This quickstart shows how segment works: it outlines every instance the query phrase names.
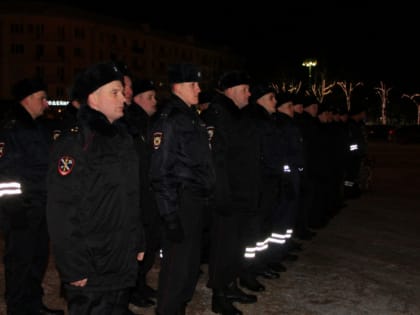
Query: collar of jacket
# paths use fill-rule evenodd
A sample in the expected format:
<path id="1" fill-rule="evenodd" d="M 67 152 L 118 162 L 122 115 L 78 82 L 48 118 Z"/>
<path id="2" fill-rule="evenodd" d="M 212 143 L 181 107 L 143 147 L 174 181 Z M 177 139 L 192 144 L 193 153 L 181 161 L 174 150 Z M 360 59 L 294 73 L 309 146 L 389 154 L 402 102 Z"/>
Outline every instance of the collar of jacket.
<path id="1" fill-rule="evenodd" d="M 112 123 L 110 123 L 104 114 L 91 108 L 88 106 L 82 106 L 79 111 L 79 122 L 83 125 L 88 125 L 91 130 L 105 136 L 113 136 L 117 134 L 117 133 L 121 133 L 122 127 L 126 125 L 122 118 L 117 120 Z"/>

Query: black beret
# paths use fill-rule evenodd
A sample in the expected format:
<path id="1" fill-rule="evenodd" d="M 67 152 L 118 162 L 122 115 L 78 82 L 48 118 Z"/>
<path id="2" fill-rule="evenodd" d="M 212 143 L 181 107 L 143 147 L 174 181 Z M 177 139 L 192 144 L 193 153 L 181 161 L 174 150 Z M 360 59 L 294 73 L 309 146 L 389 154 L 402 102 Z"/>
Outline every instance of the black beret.
<path id="1" fill-rule="evenodd" d="M 224 73 L 220 78 L 218 84 L 219 89 L 223 91 L 227 89 L 238 85 L 242 85 L 244 84 L 249 85 L 251 84 L 251 80 L 250 76 L 246 73 L 242 71 L 234 70 L 236 71 L 232 71 Z"/>
<path id="2" fill-rule="evenodd" d="M 103 63 L 99 63 L 92 65 L 84 71 L 77 76 L 73 85 L 72 94 L 83 103 L 85 103 L 89 95 L 90 94 L 102 86 L 107 84 L 113 81 L 119 81 L 123 82 L 123 75 L 118 69 L 113 62 L 105 62 Z"/>
<path id="3" fill-rule="evenodd" d="M 20 101 L 24 99 L 26 97 L 30 95 L 39 91 L 47 91 L 47 85 L 39 78 L 25 78 L 15 83 L 12 88 L 12 94 L 15 100 Z"/>
<path id="4" fill-rule="evenodd" d="M 156 90 L 156 88 L 154 82 L 150 80 L 146 79 L 135 79 L 132 84 L 133 96 L 135 96 L 142 93 L 147 91 Z"/>
<path id="5" fill-rule="evenodd" d="M 176 83 L 191 82 L 200 82 L 202 76 L 200 70 L 195 65 L 187 63 L 182 63 L 178 64 L 168 65 L 168 80 L 170 84 Z"/>
<path id="6" fill-rule="evenodd" d="M 276 93 L 276 90 L 272 83 L 258 83 L 256 84 L 251 86 L 251 95 L 250 100 L 253 102 L 257 101 L 259 98 L 269 93 Z"/>

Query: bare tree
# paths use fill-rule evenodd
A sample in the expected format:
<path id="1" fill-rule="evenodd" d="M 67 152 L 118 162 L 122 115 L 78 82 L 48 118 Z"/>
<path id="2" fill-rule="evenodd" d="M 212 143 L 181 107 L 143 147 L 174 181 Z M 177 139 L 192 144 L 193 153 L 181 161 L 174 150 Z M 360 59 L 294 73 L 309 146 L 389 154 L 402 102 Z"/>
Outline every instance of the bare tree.
<path id="1" fill-rule="evenodd" d="M 311 89 L 312 92 L 321 104 L 325 96 L 331 93 L 332 93 L 332 89 L 336 84 L 336 82 L 329 84 L 326 83 L 326 80 L 322 80 L 320 85 L 312 84 Z"/>
<path id="2" fill-rule="evenodd" d="M 384 125 L 387 123 L 386 106 L 387 108 L 389 92 L 392 88 L 387 88 L 384 82 L 382 81 L 380 81 L 380 86 L 375 88 L 376 93 L 379 95 L 381 102 L 381 120 Z"/>
<path id="3" fill-rule="evenodd" d="M 410 99 L 411 100 L 416 104 L 417 108 L 417 125 L 420 125 L 420 94 L 418 93 L 410 95 L 406 94 L 403 94 L 402 97 L 403 98 L 405 97 Z"/>
<path id="4" fill-rule="evenodd" d="M 355 87 L 363 85 L 363 83 L 361 82 L 354 83 L 345 81 L 341 81 L 337 82 L 337 85 L 340 86 L 344 93 L 346 97 L 346 99 L 347 109 L 350 110 L 351 103 L 350 102 L 351 97 L 350 99 L 351 94 Z"/>

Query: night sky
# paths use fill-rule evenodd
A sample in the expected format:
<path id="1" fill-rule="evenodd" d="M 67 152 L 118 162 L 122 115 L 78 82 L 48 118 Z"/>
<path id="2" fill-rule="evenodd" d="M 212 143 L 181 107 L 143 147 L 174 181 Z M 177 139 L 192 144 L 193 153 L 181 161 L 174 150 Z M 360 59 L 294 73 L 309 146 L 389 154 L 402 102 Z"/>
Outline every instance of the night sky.
<path id="1" fill-rule="evenodd" d="M 122 18 L 150 24 L 154 28 L 162 30 L 170 30 L 181 35 L 194 35 L 197 39 L 231 47 L 238 53 L 247 58 L 249 71 L 259 77 L 263 77 L 265 72 L 278 74 L 285 77 L 306 78 L 308 70 L 300 65 L 305 58 L 316 58 L 319 64 L 314 70 L 314 75 L 325 73 L 327 80 L 341 80 L 370 82 L 374 84 L 384 81 L 388 86 L 395 86 L 410 93 L 415 92 L 420 93 L 420 68 L 418 42 L 420 38 L 420 29 L 417 10 L 407 5 L 392 6 L 364 4 L 365 6 L 345 4 L 325 5 L 313 1 L 307 4 L 301 1 L 280 1 L 271 6 L 265 1 L 258 1 L 252 4 L 234 4 L 229 2 L 201 1 L 194 2 L 176 1 L 164 2 L 152 0 L 138 2 L 135 9 L 128 1 L 116 7 L 105 3 L 101 4 L 97 1 L 59 0 L 51 1 L 95 11 L 118 18 Z"/>

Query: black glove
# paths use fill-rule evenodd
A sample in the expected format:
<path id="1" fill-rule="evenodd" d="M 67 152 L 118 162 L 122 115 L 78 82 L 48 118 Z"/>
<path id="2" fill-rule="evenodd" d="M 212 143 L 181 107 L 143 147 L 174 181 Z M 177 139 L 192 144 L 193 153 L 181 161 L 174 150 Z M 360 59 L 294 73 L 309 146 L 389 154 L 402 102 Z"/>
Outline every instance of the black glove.
<path id="1" fill-rule="evenodd" d="M 178 215 L 176 213 L 172 213 L 163 217 L 166 238 L 176 243 L 181 243 L 184 239 L 184 231 L 180 220 Z"/>

